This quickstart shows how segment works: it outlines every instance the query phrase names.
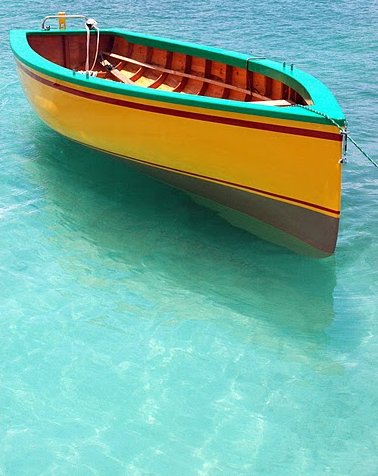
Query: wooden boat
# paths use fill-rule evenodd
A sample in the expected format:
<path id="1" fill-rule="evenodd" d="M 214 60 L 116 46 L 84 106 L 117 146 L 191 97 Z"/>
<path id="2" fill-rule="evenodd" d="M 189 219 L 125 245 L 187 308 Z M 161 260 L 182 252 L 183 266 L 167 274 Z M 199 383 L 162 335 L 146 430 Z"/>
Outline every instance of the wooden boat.
<path id="1" fill-rule="evenodd" d="M 51 128 L 67 137 L 83 144 L 127 159 L 156 177 L 191 193 L 216 209 L 231 222 L 280 244 L 320 256 L 331 255 L 335 248 L 340 213 L 341 173 L 344 137 L 340 130 L 345 124 L 345 117 L 331 92 L 318 80 L 292 66 L 228 51 L 114 29 L 98 30 L 94 21 L 86 21 L 86 30 L 51 30 L 45 25 L 53 17 L 45 17 L 42 30 L 15 30 L 10 32 L 10 40 L 25 93 L 39 116 Z M 59 23 L 63 29 L 68 16 L 60 14 Z"/>

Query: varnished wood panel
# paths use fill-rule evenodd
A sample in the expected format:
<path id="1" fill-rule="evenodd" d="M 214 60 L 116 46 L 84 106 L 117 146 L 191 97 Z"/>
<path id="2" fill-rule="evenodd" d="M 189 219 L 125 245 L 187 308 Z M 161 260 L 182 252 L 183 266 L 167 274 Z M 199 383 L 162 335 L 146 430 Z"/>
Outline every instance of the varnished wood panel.
<path id="1" fill-rule="evenodd" d="M 280 103 L 274 103 L 275 100 L 286 100 L 290 103 L 306 104 L 299 93 L 279 81 L 255 72 L 247 72 L 246 68 L 240 68 L 199 57 L 194 57 L 178 52 L 172 52 L 143 45 L 133 44 L 120 37 L 107 34 L 101 34 L 99 51 L 122 56 L 119 58 L 109 58 L 112 65 L 137 84 L 141 86 L 189 94 L 204 95 L 212 97 L 242 101 L 263 101 L 274 100 L 270 104 L 286 104 L 284 101 Z M 43 57 L 59 65 L 70 69 L 85 70 L 86 48 L 86 34 L 74 35 L 49 35 L 41 34 L 27 36 L 30 46 Z M 100 77 L 117 81 L 116 75 L 112 75 L 97 62 L 95 69 Z M 90 41 L 90 66 L 92 66 L 96 47 L 96 34 L 92 33 Z M 179 73 L 192 75 L 196 78 L 182 77 Z M 143 64 L 133 64 L 130 60 L 136 60 Z M 228 89 L 227 85 L 233 86 Z M 252 98 L 250 92 L 254 93 Z"/>

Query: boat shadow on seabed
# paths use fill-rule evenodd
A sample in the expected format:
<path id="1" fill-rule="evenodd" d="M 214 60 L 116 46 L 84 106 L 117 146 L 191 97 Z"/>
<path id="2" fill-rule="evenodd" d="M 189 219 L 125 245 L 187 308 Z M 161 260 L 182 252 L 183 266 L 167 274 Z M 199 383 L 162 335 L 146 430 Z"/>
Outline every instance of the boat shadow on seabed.
<path id="1" fill-rule="evenodd" d="M 321 355 L 327 346 L 328 339 L 326 331 L 334 318 L 333 295 L 336 282 L 334 257 L 318 260 L 295 254 L 283 248 L 264 241 L 230 225 L 209 209 L 197 205 L 183 192 L 174 189 L 140 173 L 128 164 L 96 151 L 89 150 L 55 134 L 38 123 L 34 137 L 37 158 L 29 162 L 34 180 L 45 188 L 45 197 L 58 219 L 56 239 L 60 240 L 61 233 L 73 234 L 95 246 L 99 256 L 111 256 L 116 263 L 124 263 L 156 275 L 156 282 L 175 293 L 200 295 L 220 309 L 229 309 L 229 317 L 220 319 L 220 323 L 231 325 L 236 313 L 239 320 L 238 326 L 233 326 L 232 332 L 240 332 L 239 338 L 281 348 L 289 338 L 291 347 L 295 340 L 302 353 L 314 355 L 314 346 Z M 191 319 L 216 319 L 220 316 L 191 316 Z"/>

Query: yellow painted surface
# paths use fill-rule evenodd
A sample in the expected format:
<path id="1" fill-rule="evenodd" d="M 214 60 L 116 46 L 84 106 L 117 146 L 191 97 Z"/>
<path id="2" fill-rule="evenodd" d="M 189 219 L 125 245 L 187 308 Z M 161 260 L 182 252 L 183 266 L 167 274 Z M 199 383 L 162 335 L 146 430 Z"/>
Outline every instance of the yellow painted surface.
<path id="1" fill-rule="evenodd" d="M 42 119 L 51 127 L 64 135 L 88 145 L 164 167 L 176 169 L 192 174 L 198 174 L 215 181 L 226 181 L 260 190 L 259 194 L 264 195 L 264 191 L 339 211 L 340 207 L 341 167 L 339 163 L 341 156 L 341 142 L 214 123 L 122 107 L 88 99 L 44 85 L 21 70 L 20 74 L 27 96 Z M 171 109 L 294 127 L 338 133 L 337 128 L 332 126 L 238 114 L 137 99 L 80 87 L 69 83 L 63 83 L 54 79 L 54 82 L 65 84 L 70 87 L 100 95 L 119 98 L 138 104 L 148 104 Z M 289 203 L 294 202 L 279 197 L 274 198 Z M 323 211 L 325 215 L 336 216 L 333 212 Z M 311 205 L 295 204 L 311 209 Z"/>
<path id="2" fill-rule="evenodd" d="M 58 24 L 59 30 L 65 30 L 66 28 L 66 23 L 65 12 L 59 12 L 58 15 Z"/>

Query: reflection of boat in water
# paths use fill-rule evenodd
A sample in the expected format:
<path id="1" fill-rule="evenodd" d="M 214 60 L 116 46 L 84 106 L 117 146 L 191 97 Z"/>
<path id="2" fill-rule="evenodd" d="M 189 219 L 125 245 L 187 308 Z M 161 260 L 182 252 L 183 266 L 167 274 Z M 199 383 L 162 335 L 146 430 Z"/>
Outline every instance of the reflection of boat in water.
<path id="1" fill-rule="evenodd" d="M 54 135 L 36 124 L 32 132 L 37 148 L 36 158 L 30 165 L 39 185 L 43 184 L 43 193 L 49 203 L 54 207 L 55 239 L 60 242 L 64 234 L 71 243 L 83 239 L 88 245 L 88 252 L 101 255 L 109 264 L 104 272 L 110 279 L 113 272 L 117 275 L 119 269 L 132 274 L 132 280 L 140 274 L 146 281 L 158 278 L 166 283 L 166 293 L 185 297 L 187 291 L 235 314 L 260 321 L 284 331 L 292 327 L 300 336 L 321 332 L 331 324 L 333 317 L 333 295 L 336 282 L 334 256 L 327 260 L 314 260 L 291 253 L 224 224 L 208 210 L 199 208 L 183 195 L 118 162 Z M 199 227 L 192 228 L 193 220 Z M 55 152 L 60 150 L 60 159 Z M 74 248 L 67 253 L 76 253 Z M 183 214 L 177 213 L 182 208 Z"/>
<path id="2" fill-rule="evenodd" d="M 33 136 L 36 147 L 33 158 L 25 165 L 35 187 L 43 197 L 52 226 L 49 230 L 49 242 L 60 249 L 56 264 L 80 286 L 91 286 L 100 293 L 104 283 L 115 291 L 109 305 L 120 309 L 118 319 L 100 307 L 94 311 L 92 324 L 123 332 L 129 324 L 127 315 L 152 326 L 163 321 L 174 332 L 181 324 L 191 326 L 194 320 L 202 321 L 201 328 L 221 328 L 240 343 L 244 343 L 250 348 L 257 345 L 285 354 L 287 358 L 300 359 L 311 367 L 321 366 L 321 372 L 333 371 L 337 366 L 328 351 L 329 341 L 328 331 L 334 326 L 335 257 L 325 260 L 315 260 L 293 254 L 225 224 L 211 212 L 194 204 L 185 195 L 155 181 L 118 161 L 80 146 L 53 134 L 35 121 L 31 126 L 29 141 Z M 100 260 L 104 265 L 100 271 L 93 261 Z M 69 302 L 81 299 L 79 295 L 70 296 Z M 189 302 L 202 311 L 194 313 Z M 160 290 L 160 297 L 154 301 L 156 290 Z"/>
<path id="3" fill-rule="evenodd" d="M 199 197 L 236 225 L 293 248 L 298 244 L 320 256 L 327 256 L 334 251 L 337 237 L 340 208 L 342 137 L 338 128 L 327 119 L 311 110 L 316 109 L 343 127 L 345 119 L 335 99 L 326 87 L 314 78 L 300 71 L 272 61 L 253 58 L 237 53 L 113 29 L 99 32 L 94 22 L 86 21 L 87 32 L 76 30 L 32 30 L 11 32 L 11 45 L 16 57 L 21 79 L 28 98 L 41 118 L 56 131 L 81 143 L 128 159 L 154 176 Z M 62 27 L 66 17 L 59 16 Z M 274 236 L 273 230 L 278 230 L 280 237 Z"/>

